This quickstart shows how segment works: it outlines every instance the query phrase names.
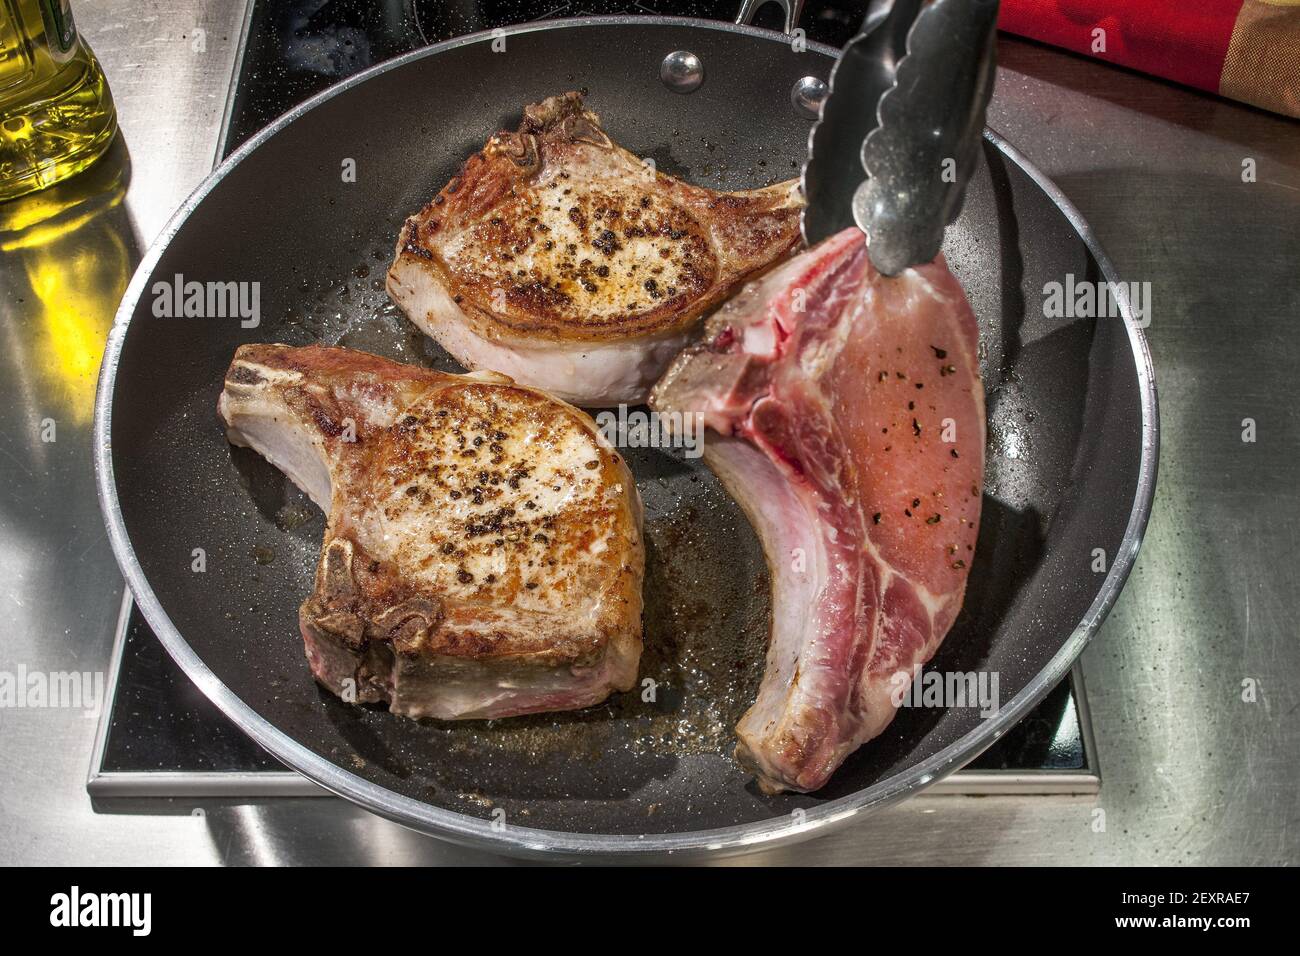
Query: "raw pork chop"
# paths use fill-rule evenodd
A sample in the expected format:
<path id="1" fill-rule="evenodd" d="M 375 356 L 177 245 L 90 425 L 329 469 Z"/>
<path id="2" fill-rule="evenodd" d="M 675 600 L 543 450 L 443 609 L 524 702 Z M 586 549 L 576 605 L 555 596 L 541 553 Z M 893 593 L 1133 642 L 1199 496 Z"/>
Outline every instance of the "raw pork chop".
<path id="1" fill-rule="evenodd" d="M 739 294 L 707 322 L 704 342 L 682 355 L 653 393 L 654 408 L 701 412 L 718 437 L 705 441 L 705 459 L 745 509 L 764 544 L 773 580 L 773 625 L 766 670 L 757 700 L 738 725 L 738 758 L 754 770 L 764 790 L 816 791 L 853 750 L 882 731 L 896 713 L 891 691 L 900 691 L 937 648 L 959 612 L 979 526 L 985 433 L 984 400 L 977 362 L 977 325 L 962 290 L 942 259 L 886 279 L 870 267 L 861 232 L 850 228 L 795 258 Z"/>
<path id="2" fill-rule="evenodd" d="M 413 717 L 488 718 L 585 707 L 634 684 L 641 647 L 643 552 L 639 495 L 625 462 L 602 440 L 587 414 L 491 372 L 461 376 L 415 368 L 342 348 L 249 345 L 238 348 L 218 406 L 232 443 L 253 447 L 303 489 L 329 516 L 314 589 L 300 610 L 301 630 L 312 672 L 323 685 L 348 700 L 387 703 L 393 712 Z"/>
<path id="3" fill-rule="evenodd" d="M 697 332 L 699 319 L 745 279 L 787 254 L 799 240 L 800 197 L 796 180 L 749 192 L 719 193 L 668 177 L 612 142 L 578 93 L 567 93 L 527 107 L 518 132 L 496 134 L 426 206 L 402 226 L 387 289 L 410 319 L 468 368 L 496 370 L 569 401 L 588 406 L 640 403 L 677 353 Z"/>

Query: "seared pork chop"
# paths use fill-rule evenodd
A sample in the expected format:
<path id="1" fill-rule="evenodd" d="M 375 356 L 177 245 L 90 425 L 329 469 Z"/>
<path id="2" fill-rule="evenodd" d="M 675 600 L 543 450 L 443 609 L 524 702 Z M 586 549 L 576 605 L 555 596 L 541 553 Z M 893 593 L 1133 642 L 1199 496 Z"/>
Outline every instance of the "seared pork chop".
<path id="1" fill-rule="evenodd" d="M 735 297 L 707 321 L 704 341 L 682 355 L 655 389 L 651 402 L 655 409 L 702 412 L 714 433 L 705 440 L 705 459 L 744 508 L 765 546 L 773 583 L 773 624 L 765 674 L 756 702 L 738 724 L 738 758 L 753 769 L 765 791 L 819 789 L 850 753 L 885 729 L 914 673 L 934 654 L 960 610 L 979 527 L 985 434 L 984 401 L 977 357 L 978 329 L 962 290 L 942 259 L 884 278 L 869 264 L 861 232 L 850 228 L 793 259 Z"/>
<path id="2" fill-rule="evenodd" d="M 661 173 L 614 143 L 578 93 L 567 93 L 527 107 L 519 130 L 496 134 L 427 205 L 402 226 L 387 283 L 389 293 L 410 319 L 467 368 L 496 370 L 566 400 L 588 406 L 640 403 L 681 348 L 695 336 L 699 320 L 743 281 L 791 251 L 799 240 L 800 196 L 796 180 L 761 189 L 726 193 L 693 186 Z"/>
<path id="3" fill-rule="evenodd" d="M 342 348 L 248 345 L 237 349 L 218 406 L 232 444 L 250 446 L 280 468 L 327 513 L 328 521 L 313 592 L 301 607 L 300 626 L 312 672 L 323 685 L 348 700 L 387 703 L 393 712 L 413 717 L 486 718 L 581 708 L 634 685 L 641 648 L 643 553 L 640 500 L 626 463 L 603 441 L 586 413 L 494 373 L 455 375 L 416 368 Z"/>

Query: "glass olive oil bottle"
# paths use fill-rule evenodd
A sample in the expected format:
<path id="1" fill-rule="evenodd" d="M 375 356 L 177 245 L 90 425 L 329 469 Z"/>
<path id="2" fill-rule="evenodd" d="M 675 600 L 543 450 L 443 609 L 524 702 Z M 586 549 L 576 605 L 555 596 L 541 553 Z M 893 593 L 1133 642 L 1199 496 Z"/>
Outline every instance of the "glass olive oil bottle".
<path id="1" fill-rule="evenodd" d="M 97 60 L 76 30 L 68 0 L 0 0 L 0 201 L 44 188 L 84 170 L 106 150 L 116 130 L 116 115 L 110 92 Z"/>

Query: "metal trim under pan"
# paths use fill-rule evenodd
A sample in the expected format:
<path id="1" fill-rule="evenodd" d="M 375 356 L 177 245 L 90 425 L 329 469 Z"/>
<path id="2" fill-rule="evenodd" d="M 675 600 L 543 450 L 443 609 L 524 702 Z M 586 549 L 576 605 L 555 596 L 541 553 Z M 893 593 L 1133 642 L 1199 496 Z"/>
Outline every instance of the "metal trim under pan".
<path id="1" fill-rule="evenodd" d="M 108 692 L 99 716 L 87 782 L 87 792 L 96 799 L 131 798 L 221 798 L 328 797 L 334 795 L 295 771 L 199 771 L 106 769 L 109 740 L 133 605 L 129 590 L 124 593 L 108 673 Z M 1102 782 L 1081 667 L 1076 664 L 1068 678 L 1073 684 L 1072 698 L 1084 755 L 1084 767 L 1076 769 L 959 770 L 925 790 L 926 796 L 1043 795 L 1088 795 L 1098 793 Z"/>

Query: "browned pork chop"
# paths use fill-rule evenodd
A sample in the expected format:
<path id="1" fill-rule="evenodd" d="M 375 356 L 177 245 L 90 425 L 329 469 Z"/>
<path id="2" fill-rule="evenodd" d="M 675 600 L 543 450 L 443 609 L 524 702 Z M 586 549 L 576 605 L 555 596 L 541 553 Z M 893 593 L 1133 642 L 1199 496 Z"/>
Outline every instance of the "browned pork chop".
<path id="1" fill-rule="evenodd" d="M 699 320 L 744 280 L 788 253 L 798 243 L 801 201 L 796 180 L 754 190 L 728 193 L 693 186 L 661 173 L 614 143 L 578 93 L 570 92 L 527 107 L 519 131 L 497 133 L 426 206 L 402 226 L 387 289 L 411 320 L 468 368 L 496 370 L 569 401 L 588 406 L 640 403 L 676 354 L 693 336 Z"/>
<path id="2" fill-rule="evenodd" d="M 591 418 L 579 410 L 494 373 L 455 375 L 416 368 L 342 348 L 247 345 L 237 350 L 218 407 L 232 443 L 252 447 L 299 485 L 329 516 L 314 590 L 300 609 L 300 626 L 312 672 L 323 685 L 348 700 L 387 703 L 393 712 L 414 717 L 488 718 L 585 707 L 634 684 L 640 652 L 643 564 L 640 500 L 626 462 L 601 439 Z"/>

